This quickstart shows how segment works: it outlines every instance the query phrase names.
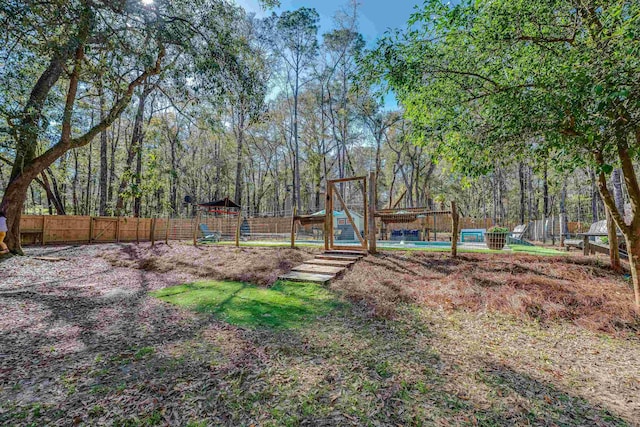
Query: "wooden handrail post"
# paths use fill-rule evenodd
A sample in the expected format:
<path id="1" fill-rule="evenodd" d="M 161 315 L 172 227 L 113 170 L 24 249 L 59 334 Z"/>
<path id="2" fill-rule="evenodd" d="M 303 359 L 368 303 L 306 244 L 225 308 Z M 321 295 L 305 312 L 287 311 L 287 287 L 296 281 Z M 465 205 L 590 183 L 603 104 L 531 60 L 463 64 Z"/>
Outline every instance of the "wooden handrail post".
<path id="1" fill-rule="evenodd" d="M 329 193 L 328 198 L 328 208 L 325 212 L 329 226 L 329 249 L 334 249 L 334 222 L 333 213 L 334 209 L 333 204 L 333 195 L 334 187 L 331 181 L 329 181 L 327 189 Z"/>
<path id="2" fill-rule="evenodd" d="M 292 208 L 291 227 L 291 240 L 290 245 L 291 243 L 291 248 L 295 248 L 295 226 L 297 210 L 295 206 Z"/>
<path id="3" fill-rule="evenodd" d="M 375 172 L 370 172 L 369 177 L 369 191 L 368 198 L 369 196 L 368 216 L 369 226 L 368 224 L 369 242 L 369 251 L 371 254 L 375 254 L 377 250 L 376 243 L 376 229 L 375 222 L 376 200 L 376 176 Z"/>
<path id="4" fill-rule="evenodd" d="M 330 201 L 331 193 L 329 189 L 330 187 L 327 181 L 325 192 L 325 210 L 324 233 L 324 250 L 327 251 L 329 250 L 329 236 L 331 232 L 329 209 L 330 209 Z"/>

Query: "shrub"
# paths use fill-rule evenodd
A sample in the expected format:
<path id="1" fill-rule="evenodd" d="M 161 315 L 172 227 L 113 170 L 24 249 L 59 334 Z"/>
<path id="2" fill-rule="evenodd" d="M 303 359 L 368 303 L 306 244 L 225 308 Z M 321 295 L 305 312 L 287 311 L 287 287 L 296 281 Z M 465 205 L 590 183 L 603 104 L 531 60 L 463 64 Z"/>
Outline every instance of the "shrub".
<path id="1" fill-rule="evenodd" d="M 497 226 L 493 226 L 487 231 L 490 233 L 507 233 L 511 230 L 507 229 L 509 228 Z"/>

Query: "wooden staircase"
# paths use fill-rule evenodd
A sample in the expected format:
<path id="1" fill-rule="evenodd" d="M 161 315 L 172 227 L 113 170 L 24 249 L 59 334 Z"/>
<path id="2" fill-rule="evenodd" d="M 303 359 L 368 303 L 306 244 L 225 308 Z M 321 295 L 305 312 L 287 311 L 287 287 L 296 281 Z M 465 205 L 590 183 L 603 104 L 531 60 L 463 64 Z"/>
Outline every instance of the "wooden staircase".
<path id="1" fill-rule="evenodd" d="M 290 272 L 279 277 L 280 280 L 307 282 L 311 282 L 321 284 L 327 284 L 333 279 L 343 273 L 354 264 L 366 255 L 366 252 L 360 251 L 336 250 L 326 251 L 312 259 L 305 262 L 305 263 L 293 268 Z"/>

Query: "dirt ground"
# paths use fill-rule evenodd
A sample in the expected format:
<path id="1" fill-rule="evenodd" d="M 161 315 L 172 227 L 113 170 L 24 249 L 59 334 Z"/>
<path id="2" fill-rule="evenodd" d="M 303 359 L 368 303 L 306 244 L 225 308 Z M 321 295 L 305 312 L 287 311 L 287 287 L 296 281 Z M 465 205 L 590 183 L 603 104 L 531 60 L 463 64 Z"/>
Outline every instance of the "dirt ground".
<path id="1" fill-rule="evenodd" d="M 441 253 L 389 252 L 361 261 L 341 279 L 332 283 L 331 289 L 351 303 L 310 327 L 297 330 L 254 330 L 232 326 L 207 315 L 168 305 L 148 295 L 151 290 L 204 279 L 237 280 L 268 286 L 283 272 L 312 256 L 312 251 L 265 248 L 206 247 L 125 244 L 69 247 L 29 248 L 26 255 L 0 262 L 0 425 L 549 425 L 640 425 L 640 322 L 633 310 L 629 281 L 609 271 L 603 262 L 575 257 L 542 257 L 523 255 L 464 254 L 456 261 Z"/>

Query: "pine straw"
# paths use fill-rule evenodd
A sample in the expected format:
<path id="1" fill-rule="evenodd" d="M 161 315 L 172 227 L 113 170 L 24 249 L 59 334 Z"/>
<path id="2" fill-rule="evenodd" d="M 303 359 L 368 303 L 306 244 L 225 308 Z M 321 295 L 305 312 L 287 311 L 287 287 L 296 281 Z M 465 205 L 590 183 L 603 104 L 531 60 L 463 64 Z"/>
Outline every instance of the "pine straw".
<path id="1" fill-rule="evenodd" d="M 579 256 L 543 257 L 521 254 L 465 254 L 454 260 L 446 254 L 421 252 L 389 253 L 367 258 L 359 263 L 340 281 L 335 282 L 332 287 L 346 294 L 349 298 L 366 302 L 377 316 L 392 317 L 399 302 L 413 302 L 428 306 L 451 310 L 462 309 L 473 311 L 495 311 L 545 322 L 562 320 L 569 321 L 591 330 L 612 333 L 638 333 L 640 329 L 640 316 L 634 311 L 631 284 L 621 275 L 615 273 L 596 259 Z"/>
<path id="2" fill-rule="evenodd" d="M 289 271 L 295 266 L 300 264 L 311 257 L 308 252 L 290 249 L 238 248 L 223 246 L 204 246 L 196 247 L 188 245 L 160 245 L 153 247 L 146 245 L 126 245 L 115 251 L 105 251 L 101 256 L 113 266 L 137 269 L 149 272 L 164 273 L 183 273 L 196 278 L 204 278 L 216 280 L 227 280 L 245 282 L 266 286 L 275 282 L 280 275 Z"/>

